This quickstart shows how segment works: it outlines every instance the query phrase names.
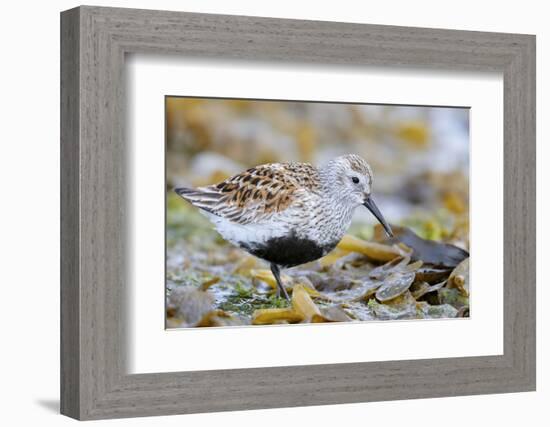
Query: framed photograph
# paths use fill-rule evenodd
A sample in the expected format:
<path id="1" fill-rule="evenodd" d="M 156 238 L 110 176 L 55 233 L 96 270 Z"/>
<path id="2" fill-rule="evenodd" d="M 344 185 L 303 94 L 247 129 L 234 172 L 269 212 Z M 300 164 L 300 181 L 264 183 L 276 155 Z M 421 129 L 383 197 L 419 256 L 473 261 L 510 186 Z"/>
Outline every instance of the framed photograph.
<path id="1" fill-rule="evenodd" d="M 298 406 L 535 390 L 535 36 L 112 8 L 84 6 L 61 13 L 61 249 L 61 412 L 78 420 Z"/>
<path id="2" fill-rule="evenodd" d="M 166 97 L 166 240 L 167 328 L 323 323 L 384 320 L 460 318 L 469 317 L 469 108 L 354 104 L 294 101 L 174 97 Z M 356 210 L 365 207 L 363 215 Z"/>

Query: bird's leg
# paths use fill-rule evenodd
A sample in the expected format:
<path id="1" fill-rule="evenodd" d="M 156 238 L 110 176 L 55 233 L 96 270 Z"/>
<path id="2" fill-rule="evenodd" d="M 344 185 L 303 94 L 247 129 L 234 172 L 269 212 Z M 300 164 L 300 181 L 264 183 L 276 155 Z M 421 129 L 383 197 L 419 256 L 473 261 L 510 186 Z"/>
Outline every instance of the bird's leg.
<path id="1" fill-rule="evenodd" d="M 281 290 L 282 292 L 287 301 L 291 301 L 286 290 L 281 280 L 280 274 L 280 270 L 278 266 L 278 265 L 272 263 L 270 266 L 272 272 L 276 280 L 277 284 L 277 296 L 280 297 Z"/>

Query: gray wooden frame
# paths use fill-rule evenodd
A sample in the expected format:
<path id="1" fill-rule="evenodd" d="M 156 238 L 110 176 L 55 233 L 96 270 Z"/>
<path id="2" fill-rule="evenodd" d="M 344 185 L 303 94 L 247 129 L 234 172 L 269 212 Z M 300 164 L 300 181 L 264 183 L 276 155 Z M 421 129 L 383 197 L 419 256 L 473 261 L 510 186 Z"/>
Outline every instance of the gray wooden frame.
<path id="1" fill-rule="evenodd" d="M 535 36 L 508 34 L 186 13 L 91 7 L 84 6 L 61 13 L 61 413 L 80 419 L 92 419 L 238 410 L 535 390 Z M 377 65 L 455 70 L 484 70 L 504 73 L 504 355 L 497 356 L 435 359 L 211 371 L 128 375 L 125 370 L 126 327 L 125 323 L 126 237 L 124 106 L 125 102 L 124 63 L 126 52 L 175 54 L 190 57 L 209 57 L 344 65 L 348 66 Z"/>

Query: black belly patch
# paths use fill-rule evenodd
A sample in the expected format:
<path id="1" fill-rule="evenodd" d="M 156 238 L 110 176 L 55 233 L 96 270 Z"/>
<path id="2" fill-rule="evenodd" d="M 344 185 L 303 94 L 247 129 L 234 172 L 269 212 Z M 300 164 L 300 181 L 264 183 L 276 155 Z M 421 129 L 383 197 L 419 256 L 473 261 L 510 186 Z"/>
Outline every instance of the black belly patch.
<path id="1" fill-rule="evenodd" d="M 297 237 L 294 233 L 287 236 L 270 239 L 263 246 L 251 247 L 242 242 L 241 247 L 253 255 L 257 257 L 278 265 L 282 267 L 292 267 L 319 259 L 334 248 L 337 243 L 326 245 L 321 245 L 312 240 Z"/>

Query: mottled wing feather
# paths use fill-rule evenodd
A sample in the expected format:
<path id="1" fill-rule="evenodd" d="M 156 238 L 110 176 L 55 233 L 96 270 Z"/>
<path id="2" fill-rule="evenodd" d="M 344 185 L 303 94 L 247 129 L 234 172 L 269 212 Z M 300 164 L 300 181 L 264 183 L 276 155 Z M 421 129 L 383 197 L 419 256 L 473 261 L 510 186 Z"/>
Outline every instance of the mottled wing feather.
<path id="1" fill-rule="evenodd" d="M 219 184 L 197 189 L 196 193 L 205 195 L 201 198 L 196 195 L 186 195 L 178 193 L 197 206 L 213 214 L 241 224 L 266 220 L 286 210 L 293 204 L 299 204 L 302 196 L 319 191 L 319 179 L 317 170 L 311 164 L 301 163 L 274 163 L 257 166 L 227 179 Z"/>
<path id="2" fill-rule="evenodd" d="M 216 207 L 219 203 L 222 197 L 222 195 L 217 192 L 212 191 L 207 188 L 200 188 L 196 189 L 183 187 L 174 189 L 176 193 L 191 203 L 195 206 L 213 214 Z"/>

